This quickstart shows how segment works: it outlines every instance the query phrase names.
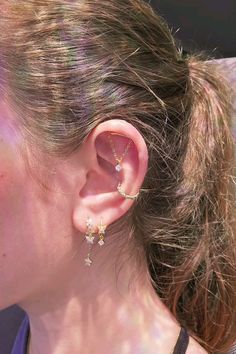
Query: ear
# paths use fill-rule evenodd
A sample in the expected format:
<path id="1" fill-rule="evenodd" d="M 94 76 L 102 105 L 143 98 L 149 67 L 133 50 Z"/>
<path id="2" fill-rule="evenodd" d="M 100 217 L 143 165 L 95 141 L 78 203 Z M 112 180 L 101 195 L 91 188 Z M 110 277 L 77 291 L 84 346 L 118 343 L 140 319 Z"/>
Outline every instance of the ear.
<path id="1" fill-rule="evenodd" d="M 117 187 L 119 182 L 126 194 L 133 195 L 139 192 L 147 170 L 148 160 L 148 153 L 145 141 L 137 129 L 131 124 L 123 120 L 114 119 L 99 124 L 92 132 L 82 146 L 81 163 L 81 169 L 84 175 L 83 183 L 81 186 L 81 178 L 78 179 L 80 185 L 76 185 L 76 195 L 74 200 L 73 215 L 73 223 L 76 228 L 84 234 L 86 231 L 86 223 L 87 217 L 91 218 L 94 228 L 94 232 L 97 232 L 97 226 L 100 224 L 101 218 L 104 225 L 108 226 L 126 213 L 135 201 L 131 199 L 127 199 L 118 192 Z M 122 170 L 116 171 L 117 161 L 115 157 L 123 157 L 120 165 Z M 127 151 L 126 152 L 127 144 L 130 144 Z"/>

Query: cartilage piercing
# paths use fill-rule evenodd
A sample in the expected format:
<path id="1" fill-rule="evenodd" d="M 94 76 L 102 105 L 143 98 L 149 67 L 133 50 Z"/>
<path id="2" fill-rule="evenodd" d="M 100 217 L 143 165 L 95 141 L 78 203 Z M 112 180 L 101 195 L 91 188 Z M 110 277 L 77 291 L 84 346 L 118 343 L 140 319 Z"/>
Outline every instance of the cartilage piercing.
<path id="1" fill-rule="evenodd" d="M 132 142 L 132 140 L 127 144 L 124 152 L 121 157 L 118 157 L 115 150 L 114 144 L 111 138 L 111 135 L 120 135 L 115 133 L 110 133 L 108 136 L 108 138 L 110 142 L 114 157 L 117 163 L 116 167 L 114 168 L 118 171 L 116 172 L 120 172 L 122 168 L 121 163 L 127 152 Z M 121 183 L 119 183 L 117 187 L 118 192 L 125 198 L 127 199 L 131 199 L 133 200 L 137 198 L 139 194 L 139 191 L 138 193 L 134 195 L 130 195 L 124 192 L 123 188 L 121 187 Z"/>
<path id="2" fill-rule="evenodd" d="M 122 188 L 120 182 L 117 187 L 118 192 L 124 197 L 124 198 L 134 200 L 132 199 L 137 199 L 137 198 L 139 194 L 139 192 L 134 195 L 130 195 L 124 192 L 124 190 Z"/>
<path id="3" fill-rule="evenodd" d="M 108 136 L 108 138 L 110 142 L 113 153 L 114 156 L 117 163 L 115 167 L 116 171 L 119 172 L 120 172 L 122 168 L 121 163 L 127 152 L 132 142 L 132 140 L 130 140 L 125 149 L 124 152 L 121 157 L 118 157 L 115 150 L 114 144 L 111 138 L 111 134 L 112 134 L 111 132 Z"/>

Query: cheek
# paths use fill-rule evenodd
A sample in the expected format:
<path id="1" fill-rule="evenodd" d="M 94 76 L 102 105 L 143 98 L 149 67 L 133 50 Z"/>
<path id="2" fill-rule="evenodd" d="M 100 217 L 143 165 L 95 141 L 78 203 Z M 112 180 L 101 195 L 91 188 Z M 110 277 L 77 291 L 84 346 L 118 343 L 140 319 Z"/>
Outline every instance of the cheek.
<path id="1" fill-rule="evenodd" d="M 0 162 L 0 309 L 2 309 L 30 298 L 41 291 L 54 276 L 60 276 L 60 268 L 64 263 L 64 259 L 67 255 L 67 251 L 71 246 L 69 237 L 60 238 L 60 242 L 58 242 L 58 236 L 62 231 L 64 235 L 68 235 L 70 231 L 66 228 L 63 232 L 63 226 L 59 221 L 65 218 L 64 208 L 55 199 L 50 206 L 47 201 L 40 199 L 39 193 L 34 183 L 24 170 L 20 162 L 11 163 L 9 158 L 4 161 Z"/>
<path id="2" fill-rule="evenodd" d="M 23 163 L 18 156 L 14 162 L 12 156 L 6 148 L 4 155 L 2 145 L 0 148 L 0 309 L 5 308 L 15 303 L 26 294 L 38 279 L 41 271 L 40 266 L 44 263 L 42 258 L 44 254 L 43 247 L 48 247 L 40 238 L 38 234 L 42 234 L 42 225 L 40 225 L 41 216 L 39 207 L 37 207 L 37 199 L 34 195 L 34 189 L 29 177 L 26 175 Z"/>
<path id="3" fill-rule="evenodd" d="M 28 226 L 26 215 L 27 206 L 24 196 L 24 187 L 18 172 L 10 162 L 5 160 L 1 159 L 0 174 L 0 308 L 5 307 L 6 301 L 10 300 L 10 296 L 14 294 L 14 289 L 10 287 L 19 284 L 21 278 L 18 276 L 26 271 L 26 266 L 25 261 L 27 258 L 27 253 L 30 252 L 30 244 L 26 245 L 26 240 L 25 238 L 28 233 Z M 1 156 L 3 156 L 1 151 Z"/>
<path id="4" fill-rule="evenodd" d="M 19 137 L 11 126 L 7 124 L 7 111 L 0 106 L 0 309 L 5 308 L 15 303 L 22 298 L 40 283 L 50 258 L 50 251 L 53 247 L 50 237 L 46 232 L 48 221 L 45 216 L 47 214 L 47 210 L 41 202 L 36 192 L 35 186 L 27 172 L 23 158 L 18 149 L 20 142 Z"/>

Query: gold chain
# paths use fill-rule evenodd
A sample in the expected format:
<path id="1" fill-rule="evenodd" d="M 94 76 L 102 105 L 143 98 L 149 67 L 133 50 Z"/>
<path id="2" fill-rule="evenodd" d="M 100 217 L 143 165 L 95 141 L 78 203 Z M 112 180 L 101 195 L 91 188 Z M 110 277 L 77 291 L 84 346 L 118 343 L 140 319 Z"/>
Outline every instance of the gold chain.
<path id="1" fill-rule="evenodd" d="M 109 139 L 112 149 L 113 153 L 115 158 L 119 165 L 121 163 L 129 148 L 131 143 L 132 143 L 132 140 L 130 140 L 125 149 L 121 157 L 118 157 L 115 150 L 114 144 L 111 138 L 110 134 L 109 133 L 108 138 Z"/>

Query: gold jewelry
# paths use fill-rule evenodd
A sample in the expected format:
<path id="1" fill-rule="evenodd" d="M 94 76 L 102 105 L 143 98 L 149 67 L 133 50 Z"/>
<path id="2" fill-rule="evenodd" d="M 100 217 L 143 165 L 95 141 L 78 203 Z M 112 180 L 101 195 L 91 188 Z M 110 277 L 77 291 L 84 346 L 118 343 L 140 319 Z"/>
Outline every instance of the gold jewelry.
<path id="1" fill-rule="evenodd" d="M 98 227 L 99 231 L 98 233 L 99 239 L 98 243 L 100 246 L 104 245 L 105 241 L 104 243 L 104 238 L 106 227 L 106 225 L 103 225 L 102 221 L 102 217 L 100 223 L 100 225 Z"/>
<path id="2" fill-rule="evenodd" d="M 95 237 L 93 236 L 92 227 L 92 221 L 90 217 L 87 217 L 86 224 L 87 228 L 85 237 L 89 246 L 89 251 L 87 257 L 85 259 L 85 264 L 86 266 L 90 266 L 92 263 L 92 261 L 90 257 L 91 253 L 92 245 Z"/>
<path id="3" fill-rule="evenodd" d="M 111 135 L 119 135 L 121 134 L 111 133 L 108 136 L 108 138 L 110 142 L 113 153 L 116 161 L 117 161 L 117 165 L 115 167 L 116 171 L 119 172 L 121 171 L 122 167 L 121 168 L 121 163 L 129 148 L 132 142 L 132 140 L 130 140 L 125 149 L 124 152 L 121 157 L 118 157 L 115 150 L 114 144 L 111 138 Z"/>
<path id="4" fill-rule="evenodd" d="M 132 199 L 132 200 L 137 198 L 139 194 L 139 191 L 137 194 L 133 195 L 126 194 L 123 190 L 120 183 L 119 183 L 117 187 L 118 192 L 124 197 L 127 199 Z"/>
<path id="5" fill-rule="evenodd" d="M 87 217 L 86 224 L 87 228 L 85 237 L 89 246 L 89 251 L 86 258 L 84 259 L 86 267 L 87 266 L 91 266 L 92 262 L 91 256 L 91 252 L 92 246 L 94 242 L 94 234 L 92 226 L 92 221 L 90 217 Z M 106 227 L 107 226 L 102 223 L 102 219 L 101 217 L 100 225 L 98 225 L 98 231 L 99 239 L 98 243 L 100 246 L 104 245 L 104 238 Z"/>
<path id="6" fill-rule="evenodd" d="M 108 136 L 108 138 L 110 142 L 113 153 L 116 160 L 118 162 L 115 168 L 119 173 L 122 168 L 121 165 L 121 163 L 128 150 L 130 145 L 132 142 L 132 140 L 130 140 L 130 141 L 127 145 L 124 152 L 120 158 L 117 155 L 114 146 L 114 144 L 111 138 L 111 135 L 119 135 L 121 134 L 111 133 Z M 118 192 L 124 197 L 127 199 L 132 199 L 132 200 L 137 198 L 139 194 L 139 191 L 137 194 L 133 195 L 126 194 L 122 188 L 120 182 L 117 187 Z"/>

